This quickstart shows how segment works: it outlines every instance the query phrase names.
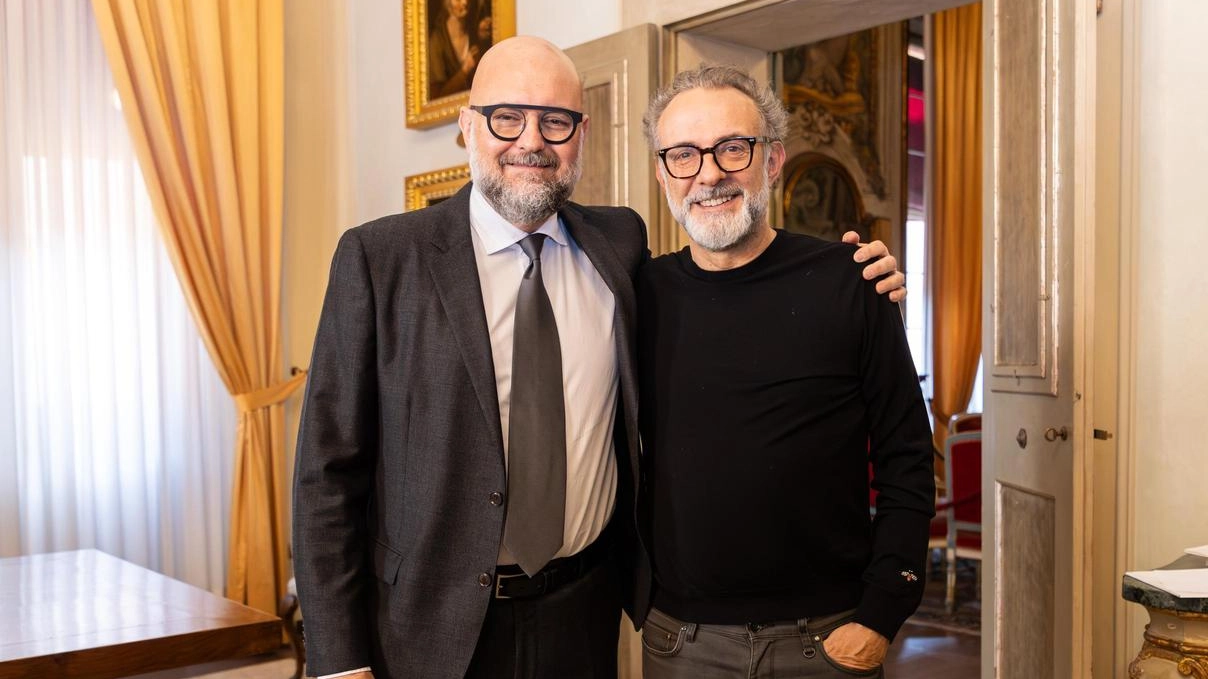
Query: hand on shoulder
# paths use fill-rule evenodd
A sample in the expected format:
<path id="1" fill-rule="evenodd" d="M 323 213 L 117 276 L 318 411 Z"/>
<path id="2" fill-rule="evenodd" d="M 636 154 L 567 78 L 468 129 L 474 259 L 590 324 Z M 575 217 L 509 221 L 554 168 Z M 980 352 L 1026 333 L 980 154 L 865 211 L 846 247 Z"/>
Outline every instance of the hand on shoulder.
<path id="1" fill-rule="evenodd" d="M 865 244 L 859 243 L 859 235 L 854 231 L 848 231 L 842 235 L 842 242 L 859 246 L 852 259 L 857 262 L 870 262 L 863 270 L 863 275 L 866 280 L 879 279 L 875 288 L 879 294 L 888 294 L 892 302 L 901 302 L 907 295 L 904 274 L 897 270 L 897 261 L 882 241 L 878 240 Z"/>

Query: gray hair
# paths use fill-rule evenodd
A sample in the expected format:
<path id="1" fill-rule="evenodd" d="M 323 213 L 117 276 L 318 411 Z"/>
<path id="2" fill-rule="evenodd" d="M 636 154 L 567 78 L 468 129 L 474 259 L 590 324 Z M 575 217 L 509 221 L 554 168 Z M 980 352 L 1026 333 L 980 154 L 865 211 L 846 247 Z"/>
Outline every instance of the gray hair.
<path id="1" fill-rule="evenodd" d="M 782 140 L 787 136 L 788 114 L 781 100 L 769 87 L 761 85 L 744 71 L 729 65 L 703 64 L 697 68 L 677 73 L 672 82 L 658 91 L 652 99 L 643 120 L 644 132 L 651 149 L 658 149 L 657 127 L 658 122 L 669 103 L 679 94 L 694 89 L 717 89 L 732 88 L 748 96 L 759 110 L 762 122 L 761 134 L 775 140 Z"/>

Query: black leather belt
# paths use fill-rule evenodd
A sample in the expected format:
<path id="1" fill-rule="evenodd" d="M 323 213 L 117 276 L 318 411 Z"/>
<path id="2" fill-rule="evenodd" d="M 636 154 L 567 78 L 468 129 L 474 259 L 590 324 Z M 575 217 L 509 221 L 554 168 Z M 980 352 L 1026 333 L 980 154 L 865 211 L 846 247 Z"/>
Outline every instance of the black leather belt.
<path id="1" fill-rule="evenodd" d="M 575 555 L 552 560 L 540 571 L 532 577 L 525 575 L 519 566 L 510 565 L 497 567 L 494 591 L 494 599 L 528 599 L 548 594 L 574 581 L 604 561 L 607 557 L 609 541 L 602 535 L 593 543 Z"/>

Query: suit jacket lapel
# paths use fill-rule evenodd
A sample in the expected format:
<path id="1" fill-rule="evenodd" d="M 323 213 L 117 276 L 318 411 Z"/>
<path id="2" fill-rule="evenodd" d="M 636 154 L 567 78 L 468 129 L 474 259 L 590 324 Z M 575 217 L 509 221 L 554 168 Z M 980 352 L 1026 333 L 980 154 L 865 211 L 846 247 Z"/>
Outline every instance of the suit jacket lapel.
<path id="1" fill-rule="evenodd" d="M 467 185 L 433 211 L 432 255 L 428 260 L 428 266 L 486 420 L 499 444 L 502 456 L 502 434 L 490 337 L 486 321 L 480 281 L 471 239 L 471 228 L 469 218 L 469 198 L 471 187 Z"/>
<path id="2" fill-rule="evenodd" d="M 635 346 L 636 300 L 632 281 L 627 271 L 618 258 L 616 251 L 599 227 L 587 223 L 573 204 L 560 213 L 568 231 L 584 251 L 614 295 L 615 305 L 615 325 L 621 393 L 627 414 L 626 426 L 630 434 L 629 455 L 636 476 L 639 451 L 637 443 L 636 420 L 637 398 Z"/>
<path id="3" fill-rule="evenodd" d="M 617 257 L 615 250 L 598 227 L 586 223 L 579 211 L 572 206 L 560 213 L 569 232 L 586 254 L 614 295 L 619 317 L 625 324 L 623 329 L 629 331 L 635 309 L 633 288 L 628 274 Z"/>

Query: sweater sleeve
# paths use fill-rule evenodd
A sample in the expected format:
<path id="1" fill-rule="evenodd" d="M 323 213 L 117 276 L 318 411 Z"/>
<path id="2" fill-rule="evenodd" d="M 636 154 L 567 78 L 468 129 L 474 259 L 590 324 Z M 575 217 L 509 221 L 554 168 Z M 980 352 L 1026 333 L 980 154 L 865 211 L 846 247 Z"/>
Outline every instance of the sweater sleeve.
<path id="1" fill-rule="evenodd" d="M 926 410 L 898 305 L 876 293 L 873 282 L 865 283 L 862 298 L 865 323 L 861 349 L 861 378 L 869 435 L 869 455 L 873 468 L 872 487 L 878 492 L 873 530 L 872 557 L 863 574 L 864 591 L 854 620 L 892 640 L 903 623 L 917 608 L 923 596 L 929 523 L 934 513 L 935 488 L 932 439 Z"/>

